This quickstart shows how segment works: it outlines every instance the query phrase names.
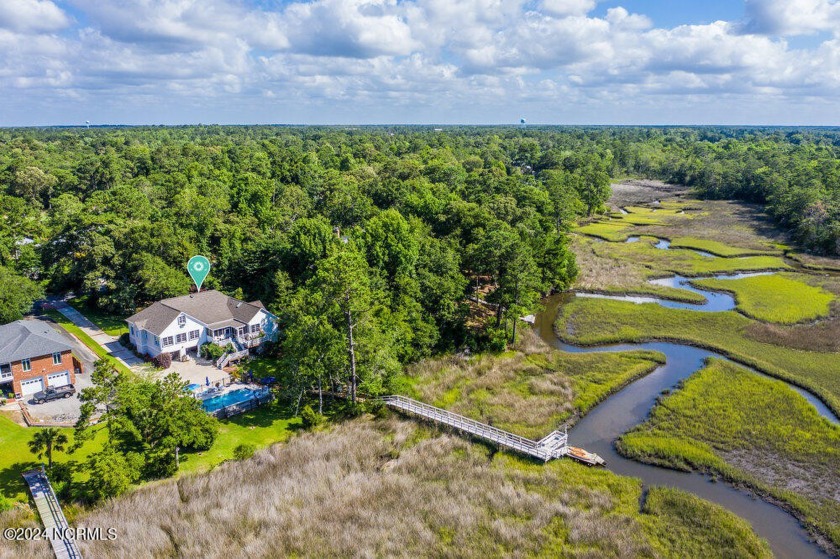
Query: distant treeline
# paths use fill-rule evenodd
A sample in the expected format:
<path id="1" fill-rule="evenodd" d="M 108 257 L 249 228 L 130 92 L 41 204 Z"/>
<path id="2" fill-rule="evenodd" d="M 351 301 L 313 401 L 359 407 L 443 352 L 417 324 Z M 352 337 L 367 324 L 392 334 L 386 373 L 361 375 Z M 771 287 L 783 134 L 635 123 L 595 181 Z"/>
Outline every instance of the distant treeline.
<path id="1" fill-rule="evenodd" d="M 697 128 L 638 131 L 627 131 L 619 135 L 627 140 L 626 150 L 619 151 L 618 165 L 630 173 L 692 186 L 701 197 L 724 199 L 737 199 L 765 204 L 769 214 L 793 233 L 794 238 L 805 247 L 820 253 L 840 254 L 840 128 L 774 129 Z"/>

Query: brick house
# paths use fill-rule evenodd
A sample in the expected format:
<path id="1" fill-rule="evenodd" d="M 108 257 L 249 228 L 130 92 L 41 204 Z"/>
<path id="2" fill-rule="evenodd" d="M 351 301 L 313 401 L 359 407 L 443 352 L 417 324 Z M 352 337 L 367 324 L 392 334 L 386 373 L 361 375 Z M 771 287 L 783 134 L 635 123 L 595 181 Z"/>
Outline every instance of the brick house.
<path id="1" fill-rule="evenodd" d="M 75 383 L 76 374 L 82 373 L 82 365 L 72 353 L 71 347 L 63 337 L 46 323 L 36 320 L 22 320 L 0 326 L 0 392 L 9 392 L 9 386 L 16 397 L 21 398 L 49 387 L 62 386 Z"/>

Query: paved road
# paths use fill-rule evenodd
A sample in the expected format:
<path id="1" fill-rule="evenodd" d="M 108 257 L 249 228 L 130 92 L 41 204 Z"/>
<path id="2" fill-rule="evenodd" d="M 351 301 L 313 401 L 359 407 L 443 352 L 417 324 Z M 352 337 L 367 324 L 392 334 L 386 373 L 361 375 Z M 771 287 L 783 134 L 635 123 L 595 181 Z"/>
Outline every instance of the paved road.
<path id="1" fill-rule="evenodd" d="M 121 345 L 116 337 L 109 335 L 80 313 L 64 301 L 56 300 L 51 301 L 54 308 L 66 317 L 98 343 L 112 356 L 128 367 L 143 365 L 143 360 L 135 356 L 132 352 Z"/>

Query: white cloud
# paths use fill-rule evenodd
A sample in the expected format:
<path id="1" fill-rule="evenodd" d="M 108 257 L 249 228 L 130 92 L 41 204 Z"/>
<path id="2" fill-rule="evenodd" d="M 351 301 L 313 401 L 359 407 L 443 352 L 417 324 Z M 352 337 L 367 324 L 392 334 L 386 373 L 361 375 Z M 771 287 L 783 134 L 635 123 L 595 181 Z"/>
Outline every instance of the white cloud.
<path id="1" fill-rule="evenodd" d="M 840 33 L 840 1 L 836 0 L 746 0 L 747 20 L 743 28 L 744 32 L 774 35 L 795 35 L 810 34 L 822 31 Z"/>
<path id="2" fill-rule="evenodd" d="M 44 31 L 56 31 L 69 25 L 70 21 L 64 12 L 50 0 L 3 0 L 0 4 L 0 28 L 21 32 Z"/>
<path id="3" fill-rule="evenodd" d="M 579 16 L 586 15 L 595 8 L 598 0 L 542 0 L 541 5 L 542 11 L 553 16 L 563 17 L 572 16 Z"/>
<path id="4" fill-rule="evenodd" d="M 261 107 L 287 104 L 306 114 L 361 115 L 391 106 L 407 122 L 426 114 L 451 114 L 457 120 L 480 114 L 493 121 L 506 107 L 526 107 L 532 113 L 558 114 L 558 107 L 589 108 L 597 118 L 599 107 L 620 107 L 632 102 L 656 108 L 666 97 L 676 103 L 712 104 L 728 98 L 741 121 L 743 106 L 761 100 L 822 98 L 829 106 L 840 99 L 840 38 L 836 38 L 809 49 L 791 49 L 784 36 L 837 29 L 838 0 L 748 0 L 748 21 L 656 28 L 648 17 L 615 6 L 596 16 L 597 0 L 298 0 L 287 4 L 233 0 L 68 0 L 84 15 L 85 28 L 47 0 L 0 0 L 0 86 L 12 91 L 30 90 L 32 94 L 13 94 L 9 106 L 25 108 L 37 101 L 66 108 L 67 98 L 83 107 L 111 105 L 116 112 L 162 106 L 199 111 L 215 102 L 224 114 L 233 114 L 234 107 L 252 107 L 255 122 Z"/>

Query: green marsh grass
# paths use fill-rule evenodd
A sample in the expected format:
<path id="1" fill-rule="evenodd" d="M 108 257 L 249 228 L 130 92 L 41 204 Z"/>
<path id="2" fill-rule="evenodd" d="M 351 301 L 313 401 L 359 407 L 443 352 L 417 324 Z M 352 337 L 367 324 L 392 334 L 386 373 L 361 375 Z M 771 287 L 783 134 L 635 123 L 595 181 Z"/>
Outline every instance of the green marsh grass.
<path id="1" fill-rule="evenodd" d="M 485 354 L 466 360 L 455 357 L 424 361 L 410 368 L 401 385 L 403 393 L 429 403 L 529 438 L 539 439 L 572 417 L 583 414 L 606 397 L 635 379 L 648 373 L 664 361 L 664 355 L 654 352 L 642 351 L 596 354 L 569 354 L 543 347 L 543 351 L 529 353 L 519 352 L 499 355 Z"/>
<path id="2" fill-rule="evenodd" d="M 784 379 L 806 388 L 819 395 L 836 413 L 840 412 L 840 355 L 833 352 L 803 351 L 753 340 L 746 335 L 747 329 L 756 322 L 736 312 L 707 313 L 687 310 L 668 309 L 655 304 L 636 304 L 620 301 L 578 298 L 565 305 L 558 316 L 556 327 L 558 335 L 567 341 L 585 344 L 597 344 L 665 339 L 680 341 L 713 349 L 774 376 Z"/>
<path id="3" fill-rule="evenodd" d="M 718 280 L 714 279 L 698 280 L 691 282 L 698 287 L 720 291 L 727 291 L 733 293 L 737 302 L 737 308 L 746 315 L 759 320 L 776 323 L 789 324 L 821 318 L 829 315 L 831 303 L 835 300 L 834 294 L 784 275 L 774 274 L 770 275 L 749 277 L 735 280 Z"/>
<path id="4" fill-rule="evenodd" d="M 635 459 L 685 470 L 700 469 L 714 472 L 733 482 L 747 484 L 759 492 L 786 503 L 812 529 L 816 529 L 840 548 L 840 443 L 840 428 L 822 417 L 803 397 L 780 381 L 759 376 L 731 363 L 713 359 L 705 368 L 685 381 L 681 388 L 664 397 L 652 410 L 648 420 L 623 436 L 617 445 L 622 453 Z"/>
<path id="5" fill-rule="evenodd" d="M 766 255 L 779 255 L 783 252 L 780 250 L 758 250 L 735 247 L 721 242 L 711 240 L 692 237 L 676 237 L 671 240 L 671 248 L 683 248 L 699 250 L 707 252 L 723 257 L 759 256 Z"/>

